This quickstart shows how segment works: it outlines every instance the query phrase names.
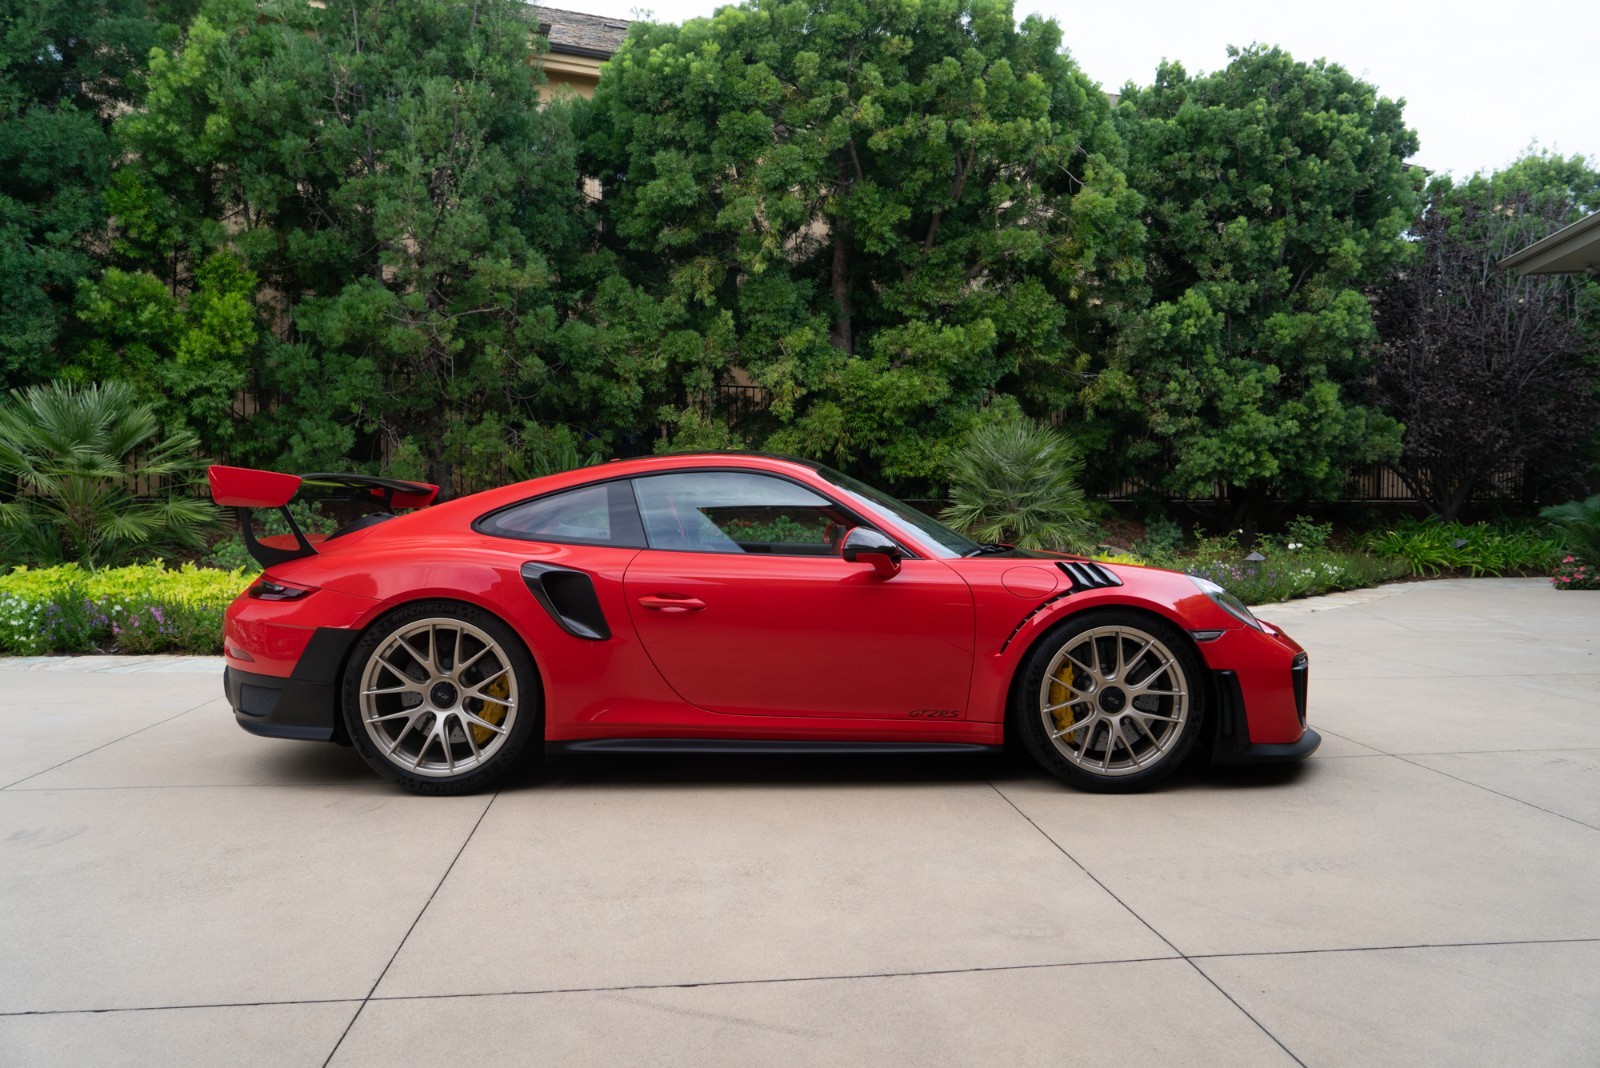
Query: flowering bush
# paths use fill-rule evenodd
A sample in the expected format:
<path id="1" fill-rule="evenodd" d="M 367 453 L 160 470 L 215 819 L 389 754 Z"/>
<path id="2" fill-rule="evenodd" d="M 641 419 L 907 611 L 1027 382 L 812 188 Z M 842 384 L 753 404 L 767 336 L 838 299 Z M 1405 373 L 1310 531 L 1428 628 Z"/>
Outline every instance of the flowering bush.
<path id="1" fill-rule="evenodd" d="M 1559 590 L 1600 590 L 1600 567 L 1590 565 L 1570 555 L 1566 555 L 1557 565 L 1551 579 L 1552 585 Z"/>
<path id="2" fill-rule="evenodd" d="M 106 651 L 145 653 L 169 651 L 208 655 L 220 652 L 222 616 L 227 605 L 252 580 L 252 574 L 243 568 L 231 571 L 199 568 L 190 563 L 172 570 L 159 563 L 90 571 L 73 564 L 35 570 L 20 568 L 0 577 L 0 652 L 28 655 Z"/>
<path id="3" fill-rule="evenodd" d="M 1262 604 L 1344 590 L 1373 586 L 1404 575 L 1405 567 L 1393 561 L 1363 554 L 1306 548 L 1303 544 L 1289 543 L 1286 553 L 1269 555 L 1264 562 L 1252 563 L 1237 559 L 1185 560 L 1181 566 L 1188 573 L 1216 582 L 1248 604 Z"/>

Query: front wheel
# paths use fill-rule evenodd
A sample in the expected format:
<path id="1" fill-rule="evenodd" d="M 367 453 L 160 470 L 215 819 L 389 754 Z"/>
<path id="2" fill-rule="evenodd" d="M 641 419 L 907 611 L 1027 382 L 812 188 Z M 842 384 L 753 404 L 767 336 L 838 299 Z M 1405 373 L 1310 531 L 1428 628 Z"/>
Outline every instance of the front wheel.
<path id="1" fill-rule="evenodd" d="M 514 765 L 535 733 L 540 716 L 540 695 L 535 667 L 513 631 L 493 615 L 471 606 L 449 602 L 424 602 L 400 608 L 379 620 L 355 646 L 343 680 L 342 705 L 349 736 L 365 761 L 382 776 L 420 794 L 458 794 L 484 788 Z"/>
<path id="2" fill-rule="evenodd" d="M 1022 666 L 1022 682 L 1016 693 L 1015 722 L 1030 753 L 1047 769 L 1073 786 L 1100 792 L 1126 792 L 1146 787 L 1169 774 L 1189 752 L 1200 734 L 1202 673 L 1196 656 L 1180 631 L 1157 618 L 1129 610 L 1108 609 L 1086 612 L 1065 622 L 1039 643 Z"/>

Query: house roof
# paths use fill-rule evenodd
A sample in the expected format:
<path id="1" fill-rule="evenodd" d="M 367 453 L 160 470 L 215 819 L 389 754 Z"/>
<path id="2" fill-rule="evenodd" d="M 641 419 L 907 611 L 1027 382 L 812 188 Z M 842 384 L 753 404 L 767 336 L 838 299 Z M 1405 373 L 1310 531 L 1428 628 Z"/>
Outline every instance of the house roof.
<path id="1" fill-rule="evenodd" d="M 539 23 L 539 32 L 549 40 L 552 53 L 607 59 L 620 47 L 628 32 L 629 20 L 613 18 L 536 5 L 535 10 Z"/>
<path id="2" fill-rule="evenodd" d="M 1522 274 L 1581 274 L 1600 275 L 1600 211 L 1584 218 L 1500 261 L 1499 267 L 1516 269 Z"/>

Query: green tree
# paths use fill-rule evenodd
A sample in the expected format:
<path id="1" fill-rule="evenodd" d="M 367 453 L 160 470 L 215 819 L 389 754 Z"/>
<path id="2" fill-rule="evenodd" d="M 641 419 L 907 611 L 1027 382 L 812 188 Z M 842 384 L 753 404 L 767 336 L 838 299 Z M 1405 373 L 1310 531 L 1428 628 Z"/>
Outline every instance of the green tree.
<path id="1" fill-rule="evenodd" d="M 122 564 L 183 549 L 200 549 L 219 514 L 210 502 L 183 493 L 207 463 L 195 456 L 195 437 L 183 432 L 162 435 L 155 411 L 123 383 L 109 382 L 82 387 L 56 383 L 12 391 L 9 402 L 0 405 L 0 473 L 14 490 L 0 504 L 0 559 L 9 564 L 46 565 L 74 561 L 88 567 Z"/>
<path id="2" fill-rule="evenodd" d="M 718 389 L 745 375 L 771 395 L 770 406 L 734 421 L 734 438 L 870 471 L 904 487 L 940 479 L 946 455 L 982 408 L 1009 391 L 1036 410 L 1056 407 L 1078 390 L 1077 377 L 1107 327 L 1105 288 L 1138 276 L 1136 197 L 1124 182 L 1107 100 L 1062 51 L 1059 27 L 1035 16 L 1016 24 L 1009 0 L 753 0 L 681 26 L 639 24 L 607 67 L 585 119 L 583 169 L 602 179 L 604 228 L 632 294 L 661 323 L 663 374 L 640 384 L 659 406 L 666 440 L 714 441 L 729 435 L 706 416 Z"/>
<path id="3" fill-rule="evenodd" d="M 1418 143 L 1402 120 L 1402 107 L 1332 63 L 1300 63 L 1276 48 L 1251 47 L 1216 73 L 1192 78 L 1177 64 L 1163 64 L 1150 88 L 1127 88 L 1116 116 L 1129 147 L 1129 182 L 1147 198 L 1148 305 L 1128 323 L 1089 397 L 1093 410 L 1120 419 L 1128 474 L 1160 470 L 1163 489 L 1209 496 L 1215 483 L 1230 487 L 1237 521 L 1251 524 L 1266 500 L 1278 493 L 1294 500 L 1336 494 L 1351 466 L 1393 457 L 1401 431 L 1395 421 L 1359 403 L 1352 389 L 1368 375 L 1373 316 L 1361 289 L 1405 254 L 1401 234 L 1410 221 L 1414 178 L 1404 162 Z"/>
<path id="4" fill-rule="evenodd" d="M 126 376 L 145 401 L 152 405 L 166 427 L 192 430 L 202 449 L 215 455 L 230 455 L 239 448 L 237 409 L 247 382 L 247 370 L 264 337 L 256 304 L 257 281 L 234 253 L 221 250 L 198 266 L 187 300 L 181 301 L 150 273 L 108 268 L 98 280 L 81 282 L 77 317 L 93 332 L 75 356 L 72 377 L 92 382 Z"/>
<path id="5" fill-rule="evenodd" d="M 103 348 L 127 361 L 157 359 L 160 380 L 186 392 L 198 428 L 237 457 L 304 467 L 383 462 L 408 464 L 446 488 L 489 479 L 509 448 L 583 403 L 557 356 L 567 314 L 557 297 L 562 264 L 586 237 L 569 128 L 561 108 L 540 107 L 532 11 L 516 0 L 364 0 L 335 6 L 288 0 L 262 12 L 242 0 L 209 0 L 177 49 L 153 54 L 144 107 L 118 122 L 117 135 L 130 154 L 110 193 L 123 227 L 116 250 L 130 273 L 142 273 L 178 297 L 165 314 L 180 314 L 187 330 L 155 358 L 132 344 L 141 326 L 114 291 L 151 285 L 114 275 L 84 294 L 83 315 L 102 332 Z M 226 372 L 242 365 L 258 405 L 247 435 L 229 436 L 216 420 L 236 383 Z M 244 303 L 260 310 L 257 323 L 245 322 Z"/>
<path id="6" fill-rule="evenodd" d="M 141 0 L 0 0 L 0 231 L 0 387 L 48 378 L 59 359 L 59 336 L 68 317 L 78 280 L 94 273 L 105 219 L 104 188 L 111 172 L 113 149 L 106 132 L 114 112 L 134 100 L 147 51 L 163 35 L 163 18 L 182 18 L 184 3 L 151 4 Z"/>

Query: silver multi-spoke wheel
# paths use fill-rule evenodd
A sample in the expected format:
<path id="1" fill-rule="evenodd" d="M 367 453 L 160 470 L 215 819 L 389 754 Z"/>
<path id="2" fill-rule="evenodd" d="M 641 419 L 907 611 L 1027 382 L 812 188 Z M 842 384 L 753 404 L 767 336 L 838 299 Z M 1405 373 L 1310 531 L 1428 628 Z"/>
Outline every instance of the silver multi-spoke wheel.
<path id="1" fill-rule="evenodd" d="M 397 771 L 430 779 L 461 777 L 488 764 L 513 736 L 519 713 L 519 684 L 513 660 L 502 643 L 480 626 L 452 616 L 430 616 L 405 623 L 378 641 L 367 655 L 358 683 L 359 724 L 382 759 Z"/>
<path id="2" fill-rule="evenodd" d="M 1037 758 L 1069 781 L 1095 789 L 1133 789 L 1166 775 L 1190 749 L 1197 735 L 1199 694 L 1194 691 L 1200 673 L 1192 652 L 1177 630 L 1131 610 L 1098 610 L 1063 626 L 1031 653 L 1021 714 L 1024 737 Z"/>

